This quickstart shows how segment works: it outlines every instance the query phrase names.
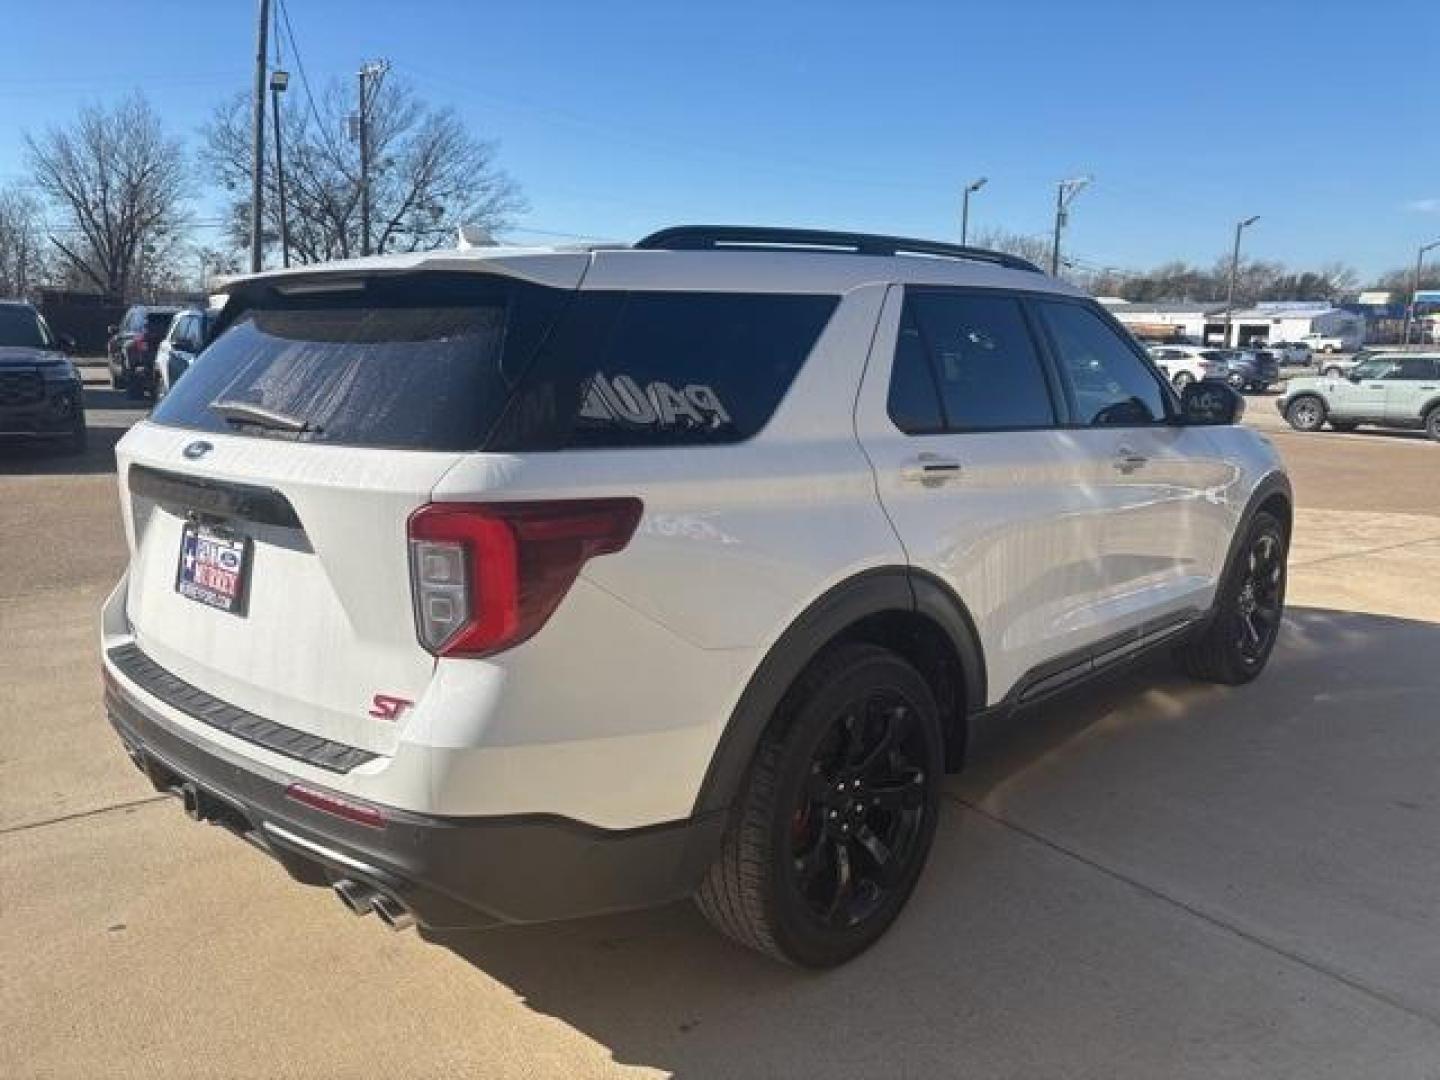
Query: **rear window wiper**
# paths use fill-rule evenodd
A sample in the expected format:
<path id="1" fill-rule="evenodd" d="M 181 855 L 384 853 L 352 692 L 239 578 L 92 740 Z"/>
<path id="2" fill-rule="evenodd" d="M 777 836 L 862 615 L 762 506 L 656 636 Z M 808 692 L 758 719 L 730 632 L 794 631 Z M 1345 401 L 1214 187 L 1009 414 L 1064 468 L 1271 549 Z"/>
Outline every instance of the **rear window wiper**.
<path id="1" fill-rule="evenodd" d="M 293 433 L 319 433 L 324 429 L 305 420 L 253 403 L 235 400 L 218 400 L 210 403 L 209 408 L 224 418 L 227 422 L 238 425 L 251 425 Z"/>

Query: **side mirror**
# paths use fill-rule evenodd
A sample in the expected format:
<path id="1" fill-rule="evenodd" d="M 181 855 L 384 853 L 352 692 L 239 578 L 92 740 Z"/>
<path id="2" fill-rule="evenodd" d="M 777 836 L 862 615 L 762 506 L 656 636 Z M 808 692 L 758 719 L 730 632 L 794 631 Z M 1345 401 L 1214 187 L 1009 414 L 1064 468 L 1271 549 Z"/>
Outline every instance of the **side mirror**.
<path id="1" fill-rule="evenodd" d="M 118 331 L 118 325 L 107 325 L 106 331 L 109 336 L 115 336 Z"/>
<path id="2" fill-rule="evenodd" d="M 1183 424 L 1200 426 L 1234 425 L 1244 414 L 1245 400 L 1241 395 L 1223 382 L 1203 380 L 1187 385 L 1181 395 L 1181 413 Z"/>
<path id="3" fill-rule="evenodd" d="M 1358 385 L 1361 381 L 1361 375 L 1355 372 L 1352 372 L 1345 377 L 1350 383 Z"/>
<path id="4" fill-rule="evenodd" d="M 73 336 L 66 334 L 58 334 L 57 339 L 58 343 L 65 352 L 72 353 L 77 350 L 77 342 Z"/>

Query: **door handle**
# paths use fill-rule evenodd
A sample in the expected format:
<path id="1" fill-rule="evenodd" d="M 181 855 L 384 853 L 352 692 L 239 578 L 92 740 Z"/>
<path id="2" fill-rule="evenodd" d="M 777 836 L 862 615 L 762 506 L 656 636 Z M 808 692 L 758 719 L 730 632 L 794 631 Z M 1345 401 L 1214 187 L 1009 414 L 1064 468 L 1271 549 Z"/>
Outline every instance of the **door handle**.
<path id="1" fill-rule="evenodd" d="M 901 465 L 900 475 L 903 480 L 922 483 L 927 486 L 936 486 L 952 478 L 958 477 L 962 471 L 961 462 L 957 459 L 933 453 L 925 452 Z"/>
<path id="2" fill-rule="evenodd" d="M 1114 466 L 1118 471 L 1128 474 L 1141 468 L 1148 463 L 1148 457 L 1127 446 L 1121 446 L 1116 452 Z"/>

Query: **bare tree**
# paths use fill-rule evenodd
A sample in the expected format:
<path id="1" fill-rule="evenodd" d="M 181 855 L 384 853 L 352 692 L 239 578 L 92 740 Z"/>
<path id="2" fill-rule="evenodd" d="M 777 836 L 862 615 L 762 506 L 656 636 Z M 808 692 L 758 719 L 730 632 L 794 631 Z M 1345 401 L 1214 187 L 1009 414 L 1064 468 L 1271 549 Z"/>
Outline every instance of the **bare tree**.
<path id="1" fill-rule="evenodd" d="M 13 296 L 21 297 L 42 280 L 45 272 L 45 242 L 41 227 L 41 207 L 34 197 L 17 185 L 0 190 L 0 297 Z"/>
<path id="2" fill-rule="evenodd" d="M 49 129 L 42 137 L 25 136 L 34 183 L 70 227 L 50 237 L 66 263 L 113 301 L 128 300 L 147 242 L 153 245 L 176 232 L 183 221 L 187 190 L 181 145 L 166 135 L 159 119 L 143 95 L 137 92 L 110 109 L 97 106 L 84 108 L 72 126 Z"/>
<path id="3" fill-rule="evenodd" d="M 371 214 L 372 249 L 378 253 L 430 249 L 450 243 L 457 224 L 474 224 L 494 231 L 525 207 L 515 182 L 496 166 L 495 146 L 470 135 L 453 109 L 427 106 L 402 82 L 391 76 L 374 94 L 370 104 Z M 304 263 L 354 256 L 361 250 L 358 147 L 348 137 L 348 121 L 355 105 L 348 83 L 333 82 L 315 104 L 293 93 L 282 120 L 291 259 Z M 214 181 L 236 195 L 229 210 L 231 240 L 238 245 L 249 233 L 249 201 L 241 196 L 250 180 L 249 104 L 243 94 L 220 106 L 204 129 L 202 159 Z M 264 236 L 272 250 L 279 242 L 279 192 L 273 167 L 264 173 Z"/>
<path id="4" fill-rule="evenodd" d="M 993 227 L 979 230 L 974 233 L 973 246 L 999 251 L 1024 258 L 1040 266 L 1048 266 L 1050 260 L 1051 242 L 1049 238 L 1036 235 L 1029 235 Z"/>

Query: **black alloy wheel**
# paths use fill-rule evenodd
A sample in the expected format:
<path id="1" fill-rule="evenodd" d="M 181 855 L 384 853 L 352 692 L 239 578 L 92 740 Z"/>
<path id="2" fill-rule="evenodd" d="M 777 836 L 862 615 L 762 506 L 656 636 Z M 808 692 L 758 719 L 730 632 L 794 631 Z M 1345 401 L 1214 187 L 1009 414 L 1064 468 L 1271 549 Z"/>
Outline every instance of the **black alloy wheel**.
<path id="1" fill-rule="evenodd" d="M 1264 530 L 1253 536 L 1249 549 L 1245 554 L 1240 589 L 1236 599 L 1236 645 L 1243 662 L 1248 665 L 1263 664 L 1274 644 L 1283 612 L 1283 598 L 1285 574 L 1284 546 L 1282 537 L 1274 531 Z"/>
<path id="2" fill-rule="evenodd" d="M 940 712 L 930 685 L 916 668 L 896 653 L 871 643 L 848 643 L 832 647 L 816 659 L 787 694 L 760 743 L 715 860 L 694 897 L 699 909 L 719 930 L 740 943 L 788 963 L 820 968 L 843 963 L 877 941 L 903 909 L 924 867 L 936 827 L 945 757 Z"/>
<path id="3" fill-rule="evenodd" d="M 882 908 L 905 879 L 920 847 L 926 804 L 926 785 L 936 780 L 927 771 L 927 752 L 914 705 L 892 688 L 877 688 L 843 708 L 813 751 L 807 780 L 798 793 L 791 816 L 791 883 L 814 919 L 823 926 L 845 929 L 859 925 Z"/>
<path id="4" fill-rule="evenodd" d="M 1263 510 L 1256 514 L 1218 592 L 1212 616 L 1201 634 L 1180 647 L 1177 654 L 1183 668 L 1194 678 L 1236 686 L 1251 681 L 1263 671 L 1276 644 L 1283 618 L 1286 583 L 1288 542 L 1287 530 L 1273 514 Z"/>

